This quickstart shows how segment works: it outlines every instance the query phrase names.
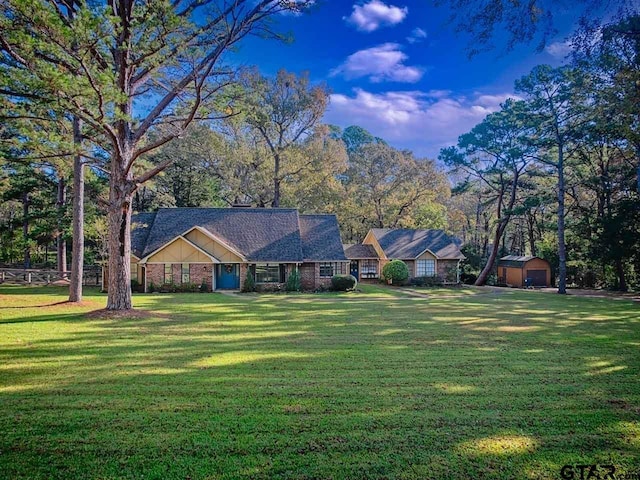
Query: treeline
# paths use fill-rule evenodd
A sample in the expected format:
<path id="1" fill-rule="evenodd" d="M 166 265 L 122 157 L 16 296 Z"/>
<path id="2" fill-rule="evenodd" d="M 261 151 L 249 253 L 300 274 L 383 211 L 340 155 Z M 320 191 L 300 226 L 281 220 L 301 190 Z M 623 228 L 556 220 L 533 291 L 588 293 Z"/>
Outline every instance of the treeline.
<path id="1" fill-rule="evenodd" d="M 179 137 L 143 155 L 136 167 L 141 172 L 162 172 L 139 185 L 132 197 L 133 211 L 150 211 L 162 207 L 230 206 L 240 204 L 262 207 L 293 207 L 305 212 L 335 213 L 339 218 L 344 242 L 359 242 L 372 227 L 442 228 L 464 240 L 466 257 L 463 279 L 480 284 L 495 282 L 495 260 L 506 254 L 537 255 L 549 260 L 556 269 L 560 291 L 568 284 L 626 289 L 640 286 L 639 113 L 638 19 L 634 17 L 603 29 L 598 36 L 586 35 L 575 39 L 572 64 L 558 68 L 539 66 L 515 84 L 516 96 L 459 139 L 457 145 L 441 151 L 438 162 L 396 148 L 356 125 L 344 129 L 320 123 L 330 100 L 326 85 L 313 85 L 306 74 L 296 75 L 282 70 L 273 78 L 264 77 L 254 70 L 240 72 L 236 81 L 216 97 L 216 111 L 224 112 L 220 117 L 195 119 Z M 47 161 L 47 145 L 63 145 L 51 140 L 52 131 L 13 132 L 6 126 L 0 133 L 4 139 L 0 169 L 0 263 L 55 264 L 62 270 L 70 233 L 73 170 L 52 153 Z M 106 260 L 109 231 L 105 218 L 109 202 L 109 153 L 97 148 L 82 153 L 87 164 L 85 209 L 86 263 Z M 173 124 L 154 124 L 147 141 L 152 144 L 171 135 Z M 57 134 L 64 137 L 72 127 L 67 118 Z M 72 142 L 66 155 L 74 155 Z"/>
<path id="2" fill-rule="evenodd" d="M 325 85 L 312 85 L 306 74 L 298 75 L 282 71 L 274 78 L 266 78 L 252 70 L 242 73 L 240 84 L 225 96 L 232 114 L 216 122 L 194 122 L 182 136 L 145 157 L 143 167 L 148 169 L 167 164 L 162 173 L 139 187 L 133 197 L 133 211 L 140 212 L 165 207 L 195 207 L 245 205 L 260 207 L 293 207 L 305 212 L 327 212 L 339 215 L 345 241 L 359 241 L 371 227 L 447 228 L 446 200 L 450 193 L 447 175 L 430 160 L 416 157 L 410 152 L 396 149 L 357 126 L 341 129 L 319 123 L 328 105 L 329 92 Z M 71 236 L 69 199 L 74 195 L 69 179 L 70 173 L 49 163 L 30 162 L 21 157 L 14 159 L 7 155 L 0 167 L 3 179 L 0 192 L 5 201 L 0 212 L 0 262 L 53 266 L 60 257 L 62 270 L 64 256 L 56 256 L 56 245 L 68 245 Z M 85 223 L 86 248 L 85 259 L 88 263 L 107 259 L 107 225 L 104 219 L 108 197 L 108 176 L 94 164 L 87 176 Z M 154 137 L 165 133 L 159 127 Z"/>
<path id="3" fill-rule="evenodd" d="M 569 65 L 558 68 L 538 66 L 515 84 L 516 99 L 505 102 L 500 109 L 460 138 L 456 146 L 443 150 L 440 157 L 459 177 L 455 189 L 466 210 L 467 224 L 463 235 L 466 240 L 468 278 L 480 284 L 493 279 L 495 260 L 504 254 L 538 255 L 548 259 L 556 267 L 559 291 L 564 293 L 567 283 L 585 287 L 603 286 L 620 290 L 640 287 L 640 130 L 638 106 L 640 102 L 640 17 L 631 17 L 596 31 L 586 28 L 573 39 L 573 58 Z"/>

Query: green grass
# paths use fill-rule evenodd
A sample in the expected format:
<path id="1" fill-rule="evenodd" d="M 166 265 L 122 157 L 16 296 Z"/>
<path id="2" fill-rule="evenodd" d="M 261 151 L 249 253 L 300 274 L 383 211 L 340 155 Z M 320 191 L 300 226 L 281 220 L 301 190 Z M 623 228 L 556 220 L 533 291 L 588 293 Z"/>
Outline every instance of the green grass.
<path id="1" fill-rule="evenodd" d="M 217 294 L 140 295 L 133 298 L 137 307 L 149 311 L 147 318 L 106 319 L 84 314 L 104 306 L 105 296 L 90 291 L 82 308 L 55 303 L 65 300 L 63 289 L 0 287 L 0 478 L 73 479 L 335 478 L 462 479 L 559 478 L 563 464 L 614 464 L 619 472 L 640 473 L 640 305 L 629 302 L 513 291 L 497 294 L 477 291 L 453 296 L 446 290 L 425 291 L 429 298 L 411 297 L 401 290 L 362 285 L 363 292 L 334 295 L 289 295 L 233 296 Z"/>
<path id="2" fill-rule="evenodd" d="M 486 293 L 490 292 L 482 288 L 464 285 L 459 287 L 419 287 L 415 286 L 403 287 L 399 290 L 407 290 L 430 296 L 447 297 L 461 297 Z"/>

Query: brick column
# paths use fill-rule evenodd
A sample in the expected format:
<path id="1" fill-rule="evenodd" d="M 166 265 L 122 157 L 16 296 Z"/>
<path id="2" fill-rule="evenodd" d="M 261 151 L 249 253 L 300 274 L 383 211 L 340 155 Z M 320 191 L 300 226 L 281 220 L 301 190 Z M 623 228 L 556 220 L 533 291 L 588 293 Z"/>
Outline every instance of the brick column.
<path id="1" fill-rule="evenodd" d="M 302 290 L 311 290 L 315 289 L 315 266 L 318 264 L 310 263 L 304 263 L 299 266 L 300 274 Z"/>
<path id="2" fill-rule="evenodd" d="M 149 286 L 152 282 L 157 290 L 164 282 L 164 264 L 146 264 L 146 280 L 145 278 L 146 285 L 146 291 L 149 291 Z"/>
<path id="3" fill-rule="evenodd" d="M 213 264 L 190 264 L 190 282 L 199 286 L 202 284 L 203 278 L 207 286 L 207 291 L 212 291 L 212 284 Z"/>
<path id="4" fill-rule="evenodd" d="M 248 264 L 244 263 L 241 263 L 239 267 L 239 288 L 242 289 L 248 273 Z"/>
<path id="5" fill-rule="evenodd" d="M 181 280 L 181 268 L 182 264 L 181 263 L 177 264 L 173 263 L 175 264 L 172 264 L 172 283 L 176 285 L 180 285 L 182 283 Z"/>

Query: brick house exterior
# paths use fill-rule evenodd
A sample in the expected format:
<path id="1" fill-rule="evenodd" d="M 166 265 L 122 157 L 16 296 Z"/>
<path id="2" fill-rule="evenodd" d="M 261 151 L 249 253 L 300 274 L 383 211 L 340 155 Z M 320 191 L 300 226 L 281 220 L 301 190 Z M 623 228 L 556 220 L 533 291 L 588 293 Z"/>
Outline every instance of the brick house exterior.
<path id="1" fill-rule="evenodd" d="M 300 269 L 301 285 L 304 290 L 312 290 L 316 287 L 315 264 L 313 263 L 304 263 L 300 265 Z"/>
<path id="2" fill-rule="evenodd" d="M 437 276 L 441 279 L 447 283 L 453 283 L 453 279 L 456 279 L 457 284 L 459 280 L 458 276 L 459 266 L 459 261 L 455 260 L 439 260 L 437 263 Z"/>
<path id="3" fill-rule="evenodd" d="M 134 215 L 132 219 L 132 269 L 145 292 L 149 290 L 152 283 L 154 289 L 190 286 L 195 289 L 204 283 L 209 291 L 224 289 L 240 289 L 249 275 L 253 275 L 258 290 L 280 290 L 295 268 L 300 270 L 302 287 L 307 290 L 313 290 L 330 285 L 332 273 L 348 272 L 348 261 L 343 250 L 337 221 L 334 215 L 301 215 L 294 209 L 218 208 L 167 208 L 154 212 Z"/>
<path id="4" fill-rule="evenodd" d="M 146 284 L 148 290 L 148 285 L 152 284 L 155 286 L 160 286 L 164 284 L 164 264 L 151 264 L 146 266 L 145 270 Z"/>
<path id="5" fill-rule="evenodd" d="M 190 279 L 188 283 L 199 286 L 204 282 L 207 286 L 207 290 L 211 292 L 212 286 L 212 270 L 211 266 L 204 264 L 189 264 L 189 275 Z M 148 264 L 145 266 L 146 274 L 146 281 L 147 291 L 152 283 L 155 289 L 160 288 L 167 283 L 165 277 L 165 265 L 157 263 L 155 264 Z M 182 285 L 182 264 L 172 264 L 171 277 L 171 285 Z"/>
<path id="6" fill-rule="evenodd" d="M 460 241 L 448 235 L 441 230 L 395 229 L 372 229 L 367 234 L 361 244 L 351 245 L 344 245 L 345 253 L 350 261 L 350 270 L 352 275 L 356 276 L 360 280 L 369 278 L 380 278 L 385 264 L 392 260 L 401 260 L 407 265 L 410 277 L 436 277 L 442 282 L 448 284 L 459 283 L 459 264 L 465 258 L 460 249 Z M 377 264 L 377 275 L 371 274 Z"/>
<path id="7" fill-rule="evenodd" d="M 304 290 L 308 290 L 323 289 L 331 287 L 331 276 L 321 276 L 320 263 L 303 263 L 300 267 L 301 283 Z M 344 270 L 338 273 L 344 274 L 348 273 L 347 269 L 347 265 L 345 262 Z M 337 262 L 328 262 L 332 264 Z"/>

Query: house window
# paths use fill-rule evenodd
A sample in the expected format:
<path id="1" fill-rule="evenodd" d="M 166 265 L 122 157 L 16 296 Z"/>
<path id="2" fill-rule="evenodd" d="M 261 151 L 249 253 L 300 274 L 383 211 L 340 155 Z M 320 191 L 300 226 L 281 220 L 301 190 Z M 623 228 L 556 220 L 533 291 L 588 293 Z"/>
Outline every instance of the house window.
<path id="1" fill-rule="evenodd" d="M 169 284 L 173 283 L 172 266 L 172 264 L 164 264 L 164 282 L 165 284 Z"/>
<path id="2" fill-rule="evenodd" d="M 431 277 L 436 275 L 435 268 L 435 260 L 417 260 L 416 265 L 416 277 Z"/>
<path id="3" fill-rule="evenodd" d="M 320 277 L 332 277 L 333 275 L 333 264 L 331 263 L 320 263 Z"/>
<path id="4" fill-rule="evenodd" d="M 184 284 L 189 284 L 190 282 L 190 264 L 186 263 L 183 263 L 181 267 L 181 283 Z"/>
<path id="5" fill-rule="evenodd" d="M 284 270 L 285 265 L 273 264 L 255 264 L 255 279 L 256 283 L 284 283 Z"/>
<path id="6" fill-rule="evenodd" d="M 378 261 L 374 260 L 360 260 L 360 274 L 361 278 L 378 278 L 378 272 L 377 267 Z"/>
<path id="7" fill-rule="evenodd" d="M 320 277 L 330 277 L 341 274 L 346 274 L 346 263 L 330 262 L 321 262 L 320 265 Z"/>

